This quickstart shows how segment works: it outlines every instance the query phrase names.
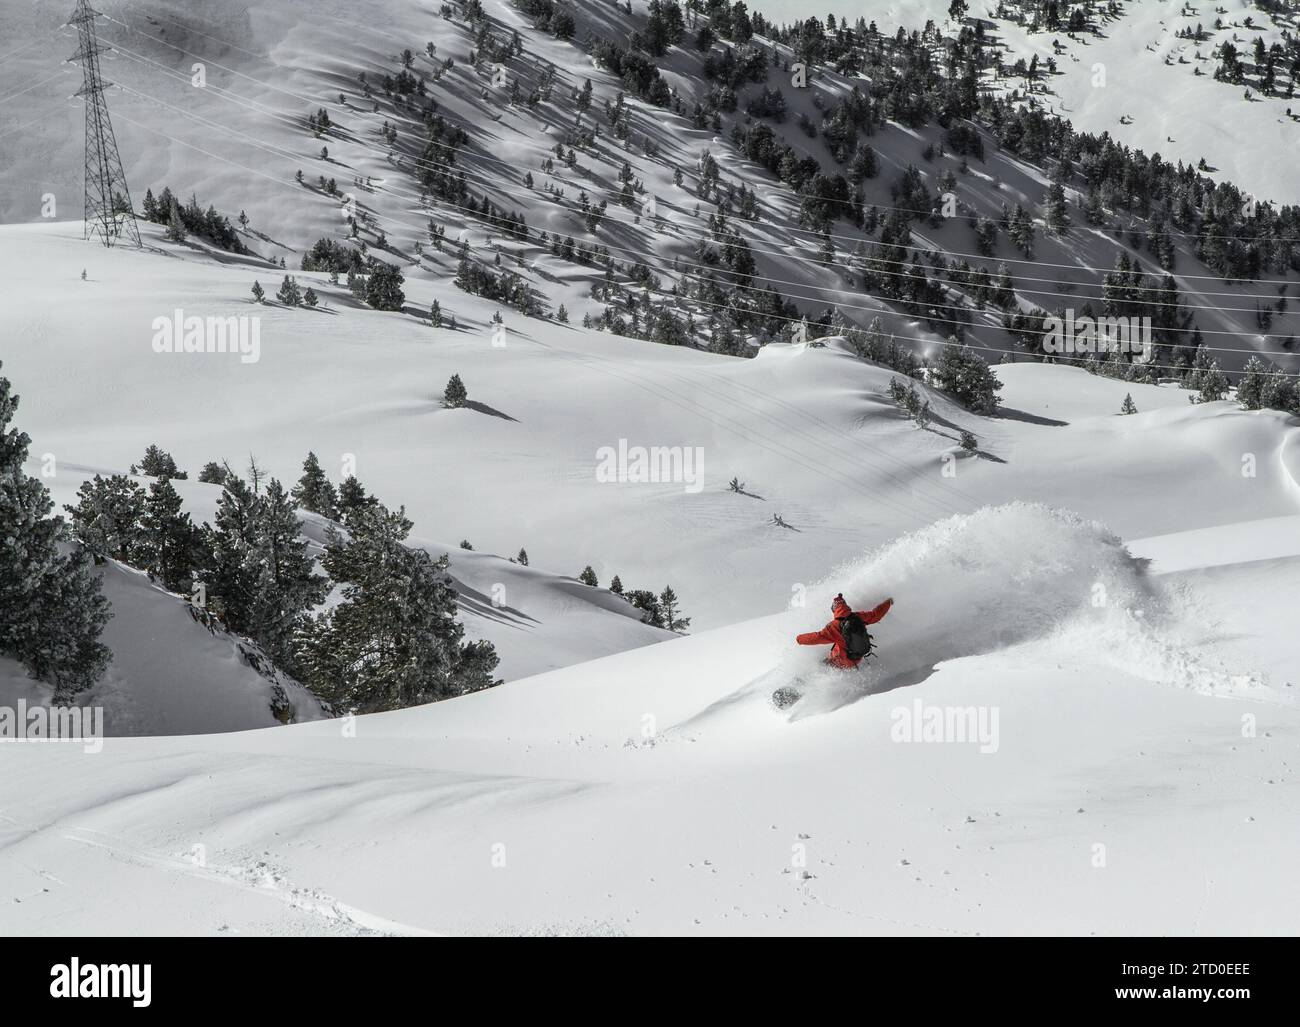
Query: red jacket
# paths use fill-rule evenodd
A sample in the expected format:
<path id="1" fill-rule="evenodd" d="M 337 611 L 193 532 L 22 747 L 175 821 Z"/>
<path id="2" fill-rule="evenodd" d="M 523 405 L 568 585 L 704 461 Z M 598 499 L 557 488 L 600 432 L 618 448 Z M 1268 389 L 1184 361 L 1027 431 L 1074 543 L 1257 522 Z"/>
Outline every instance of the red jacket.
<path id="1" fill-rule="evenodd" d="M 838 603 L 833 607 L 834 618 L 820 631 L 799 634 L 795 640 L 801 645 L 833 645 L 832 652 L 825 662 L 842 669 L 855 669 L 861 661 L 850 659 L 847 654 L 843 637 L 838 624 L 839 619 L 850 616 L 857 616 L 866 626 L 879 622 L 889 612 L 893 602 L 892 598 L 884 601 L 869 611 L 852 611 L 846 604 Z"/>

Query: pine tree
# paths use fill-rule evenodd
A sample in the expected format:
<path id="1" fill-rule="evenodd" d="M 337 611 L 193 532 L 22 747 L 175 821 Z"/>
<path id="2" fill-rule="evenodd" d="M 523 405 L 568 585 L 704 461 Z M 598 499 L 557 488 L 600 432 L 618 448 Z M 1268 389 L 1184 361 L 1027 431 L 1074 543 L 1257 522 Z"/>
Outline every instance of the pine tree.
<path id="1" fill-rule="evenodd" d="M 204 525 L 205 545 L 209 555 L 200 577 L 206 586 L 209 600 L 228 629 L 243 634 L 248 634 L 256 574 L 250 555 L 253 547 L 257 499 L 248 484 L 241 478 L 232 474 L 225 483 L 218 503 L 214 526 Z"/>
<path id="2" fill-rule="evenodd" d="M 144 568 L 169 591 L 188 595 L 191 590 L 193 575 L 200 552 L 196 531 L 188 514 L 182 511 L 182 500 L 168 478 L 164 477 L 154 482 L 150 487 L 142 523 L 146 536 L 145 545 Z"/>
<path id="3" fill-rule="evenodd" d="M 519 564 L 525 566 L 529 566 L 529 559 L 526 551 L 522 546 L 516 559 Z"/>
<path id="4" fill-rule="evenodd" d="M 620 577 L 616 574 L 612 579 L 609 587 L 609 591 L 617 595 L 623 596 L 624 590 Z"/>
<path id="5" fill-rule="evenodd" d="M 259 281 L 255 281 L 251 290 L 253 298 L 253 302 L 258 304 L 263 303 L 265 296 L 265 292 Z"/>
<path id="6" fill-rule="evenodd" d="M 302 301 L 302 294 L 296 281 L 292 276 L 286 275 L 277 293 L 277 299 L 288 306 L 295 307 L 300 305 Z"/>
<path id="7" fill-rule="evenodd" d="M 322 602 L 329 589 L 328 581 L 314 573 L 314 561 L 308 551 L 308 542 L 300 537 L 301 527 L 292 501 L 278 480 L 272 479 L 254 507 L 250 564 L 253 574 L 253 587 L 249 613 L 249 633 L 278 665 L 294 671 L 294 638 L 310 610 Z"/>
<path id="8" fill-rule="evenodd" d="M 662 626 L 672 631 L 682 633 L 690 624 L 690 618 L 679 616 L 680 612 L 678 598 L 671 586 L 666 586 L 658 598 L 658 606 L 662 622 Z"/>
<path id="9" fill-rule="evenodd" d="M 1033 260 L 1034 228 L 1032 219 L 1018 202 L 1011 222 L 1009 234 L 1013 242 L 1021 251 L 1026 259 Z"/>
<path id="10" fill-rule="evenodd" d="M 319 299 L 313 288 L 308 287 L 303 294 L 302 301 L 304 305 L 310 308 L 314 308 L 318 305 Z"/>
<path id="11" fill-rule="evenodd" d="M 1058 234 L 1066 230 L 1070 224 L 1070 220 L 1067 210 L 1065 193 L 1061 183 L 1054 182 L 1049 185 L 1044 198 L 1044 217 L 1049 229 Z"/>
<path id="12" fill-rule="evenodd" d="M 173 201 L 170 208 L 165 236 L 169 241 L 176 243 L 184 243 L 187 238 L 187 232 L 183 221 L 179 204 Z"/>
<path id="13" fill-rule="evenodd" d="M 350 476 L 341 483 L 338 492 L 338 500 L 337 507 L 340 519 L 349 524 L 352 516 L 360 512 L 378 506 L 378 500 L 374 497 L 367 494 L 364 488 L 355 476 Z"/>
<path id="14" fill-rule="evenodd" d="M 141 525 L 145 510 L 146 493 L 141 486 L 124 475 L 114 475 L 106 478 L 97 475 L 90 481 L 85 482 L 78 488 L 78 505 L 64 507 L 72 517 L 71 528 L 73 534 L 92 556 L 97 565 L 110 558 L 129 565 L 135 565 L 143 553 L 144 534 Z"/>
<path id="15" fill-rule="evenodd" d="M 932 414 L 929 400 L 924 400 L 914 417 L 918 429 L 927 429 L 932 419 Z"/>
<path id="16" fill-rule="evenodd" d="M 405 299 L 402 288 L 404 277 L 398 268 L 383 261 L 373 260 L 365 285 L 365 300 L 373 309 L 391 311 L 402 311 Z"/>
<path id="17" fill-rule="evenodd" d="M 652 591 L 636 589 L 628 591 L 625 596 L 634 608 L 642 611 L 641 621 L 656 627 L 665 627 L 659 598 Z"/>
<path id="18" fill-rule="evenodd" d="M 187 480 L 187 473 L 179 470 L 171 454 L 162 450 L 156 444 L 151 444 L 147 448 L 138 468 L 133 465 L 130 471 L 146 476 L 166 479 Z"/>
<path id="19" fill-rule="evenodd" d="M 201 470 L 197 480 L 201 483 L 222 485 L 230 472 L 224 465 L 209 460 Z"/>
<path id="20" fill-rule="evenodd" d="M 447 555 L 435 560 L 422 549 L 409 550 L 403 543 L 412 528 L 403 511 L 391 512 L 378 505 L 360 511 L 350 526 L 348 538 L 332 528 L 328 531 L 323 563 L 328 575 L 343 588 L 340 604 L 308 621 L 298 636 L 297 661 L 303 681 L 340 711 L 361 713 L 396 709 L 464 694 L 497 684 L 491 675 L 499 659 L 488 642 L 462 643 L 463 627 L 456 619 L 456 592 L 447 573 Z"/>
<path id="21" fill-rule="evenodd" d="M 1245 364 L 1243 374 L 1237 385 L 1237 399 L 1246 410 L 1259 410 L 1263 405 L 1262 400 L 1267 381 L 1266 364 L 1256 355 L 1252 355 Z"/>
<path id="22" fill-rule="evenodd" d="M 459 408 L 464 406 L 468 398 L 467 391 L 459 375 L 454 373 L 444 390 L 444 405 L 450 408 Z"/>
<path id="23" fill-rule="evenodd" d="M 33 676 L 53 685 L 55 702 L 64 702 L 97 682 L 109 664 L 112 652 L 98 640 L 111 614 L 108 600 L 102 595 L 100 578 L 90 569 L 90 554 L 78 546 L 65 555 L 59 547 L 71 540 L 64 520 L 49 516 L 54 506 L 43 484 L 23 471 L 31 438 L 10 425 L 20 403 L 8 379 L 0 375 L 0 654 L 18 660 Z"/>
<path id="24" fill-rule="evenodd" d="M 1199 371 L 1198 377 L 1199 383 L 1199 393 L 1194 402 L 1202 403 L 1218 401 L 1224 399 L 1228 393 L 1229 385 L 1227 377 L 1221 370 L 1216 359 L 1210 357 L 1203 370 Z"/>
<path id="25" fill-rule="evenodd" d="M 1129 415 L 1138 413 L 1137 408 L 1130 394 L 1126 393 L 1124 401 L 1121 408 L 1121 414 L 1125 415 Z"/>
<path id="26" fill-rule="evenodd" d="M 976 437 L 969 430 L 962 430 L 960 434 L 960 446 L 964 452 L 976 452 L 978 445 Z"/>
<path id="27" fill-rule="evenodd" d="M 932 371 L 934 383 L 949 392 L 957 401 L 976 413 L 992 415 L 1001 401 L 996 393 L 1002 388 L 1002 383 L 990 369 L 985 361 L 967 345 L 957 345 L 956 340 L 950 337 L 949 344 L 944 347 Z"/>
<path id="28" fill-rule="evenodd" d="M 296 504 L 304 510 L 335 520 L 339 519 L 339 500 L 335 487 L 323 470 L 314 452 L 309 453 L 303 464 L 303 473 L 291 494 Z"/>
<path id="29" fill-rule="evenodd" d="M 580 575 L 578 580 L 584 584 L 597 588 L 599 584 L 597 576 L 592 567 L 588 564 Z"/>
<path id="30" fill-rule="evenodd" d="M 430 315 L 431 325 L 436 328 L 442 327 L 443 321 L 441 307 L 439 301 L 435 299 L 431 304 Z"/>

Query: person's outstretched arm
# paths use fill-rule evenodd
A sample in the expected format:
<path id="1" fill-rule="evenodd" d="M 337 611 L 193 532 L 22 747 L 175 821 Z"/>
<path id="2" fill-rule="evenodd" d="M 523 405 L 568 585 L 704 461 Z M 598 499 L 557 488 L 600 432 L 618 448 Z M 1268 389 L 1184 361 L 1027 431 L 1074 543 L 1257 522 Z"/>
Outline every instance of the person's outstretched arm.
<path id="1" fill-rule="evenodd" d="M 859 611 L 855 614 L 866 624 L 873 624 L 878 622 L 886 616 L 893 604 L 893 600 L 891 596 L 869 611 Z"/>
<path id="2" fill-rule="evenodd" d="M 810 646 L 815 645 L 833 644 L 834 640 L 829 634 L 826 628 L 819 631 L 799 634 L 796 638 L 797 644 Z"/>

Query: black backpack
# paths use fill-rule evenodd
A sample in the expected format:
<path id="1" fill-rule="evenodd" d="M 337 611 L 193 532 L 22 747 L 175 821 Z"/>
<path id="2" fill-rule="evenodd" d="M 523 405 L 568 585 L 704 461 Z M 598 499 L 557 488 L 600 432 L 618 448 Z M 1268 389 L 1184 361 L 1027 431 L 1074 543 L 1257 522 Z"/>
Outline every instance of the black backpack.
<path id="1" fill-rule="evenodd" d="M 875 647 L 871 636 L 862 620 L 854 614 L 838 620 L 838 625 L 843 638 L 846 654 L 849 659 L 856 661 L 871 656 Z"/>

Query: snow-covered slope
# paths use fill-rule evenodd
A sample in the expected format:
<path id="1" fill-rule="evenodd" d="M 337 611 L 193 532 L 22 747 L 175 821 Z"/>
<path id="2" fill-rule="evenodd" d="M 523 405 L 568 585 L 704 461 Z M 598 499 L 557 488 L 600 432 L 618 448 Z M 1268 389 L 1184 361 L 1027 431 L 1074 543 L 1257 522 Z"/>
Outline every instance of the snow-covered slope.
<path id="1" fill-rule="evenodd" d="M 663 271 L 696 258 L 696 161 L 708 147 L 728 180 L 760 191 L 765 220 L 746 228 L 760 271 L 812 312 L 834 305 L 863 321 L 887 305 L 862 293 L 860 276 L 820 264 L 787 189 L 687 118 L 632 101 L 634 146 L 604 136 L 569 167 L 539 167 L 573 114 L 486 99 L 491 66 L 469 64 L 466 26 L 410 0 L 312 4 L 109 0 L 114 112 L 131 180 L 167 184 L 250 219 L 251 259 L 169 241 L 147 224 L 144 250 L 86 245 L 75 221 L 81 148 L 62 80 L 44 81 L 49 52 L 66 48 L 48 6 L 23 7 L 12 22 L 31 42 L 0 48 L 0 138 L 28 144 L 0 149 L 0 220 L 38 221 L 22 191 L 57 191 L 60 221 L 0 226 L 4 372 L 22 398 L 18 426 L 32 436 L 30 467 L 62 506 L 93 473 L 123 472 L 156 442 L 192 475 L 177 486 L 194 521 L 212 520 L 218 490 L 192 480 L 207 461 L 247 462 L 289 483 L 311 450 L 333 480 L 354 472 L 370 493 L 413 520 L 411 544 L 448 555 L 468 636 L 493 641 L 504 686 L 421 708 L 336 720 L 288 682 L 295 724 L 270 728 L 273 688 L 237 649 L 136 573 L 106 565 L 113 669 L 88 700 L 106 706 L 111 734 L 101 753 L 46 743 L 0 744 L 0 933 L 1193 934 L 1293 933 L 1300 890 L 1290 859 L 1299 842 L 1294 614 L 1300 594 L 1300 421 L 1046 363 L 1000 364 L 1002 415 L 978 417 L 919 381 L 932 416 L 924 431 L 888 397 L 893 371 L 858 358 L 844 338 L 766 345 L 750 361 L 579 328 L 582 314 L 600 312 L 599 271 L 519 246 L 423 197 L 407 162 L 419 116 L 362 101 L 356 70 L 395 73 L 402 46 L 456 59 L 435 90 L 443 112 L 476 128 L 463 164 L 500 204 L 523 204 L 531 226 L 587 239 L 571 203 L 579 188 L 610 196 L 623 159 L 660 203 L 661 224 L 613 204 L 600 240 Z M 355 190 L 407 275 L 405 312 L 368 310 L 326 275 L 294 269 L 307 244 L 339 233 L 339 201 L 312 188 L 319 173 Z M 1179 285 L 1226 367 L 1260 349 L 1251 288 L 1210 281 L 1182 247 Z M 454 287 L 455 251 L 415 253 L 432 217 L 491 265 L 495 252 L 571 323 L 531 317 Z M 858 608 L 896 599 L 875 632 L 880 657 L 852 676 L 829 672 L 793 636 L 823 626 L 839 590 Z M 1046 272 L 1015 273 L 1025 303 L 1062 299 L 1115 258 L 1111 236 L 1076 224 L 1067 237 L 1038 240 Z M 259 356 L 154 351 L 154 319 L 183 315 L 259 318 Z M 994 150 L 956 188 L 980 214 L 1042 199 L 1045 172 Z M 564 98 L 589 75 L 597 85 L 596 120 L 619 81 L 496 0 L 497 25 L 518 25 L 533 71 L 553 63 Z M 684 638 L 643 625 L 627 602 L 576 580 L 587 564 L 605 586 L 676 591 L 693 632 Z M 890 124 L 873 137 L 884 167 L 867 200 L 888 205 L 890 182 L 942 132 Z M 678 474 L 651 483 L 608 472 L 609 456 L 639 447 L 679 451 Z M 281 258 L 323 301 L 316 310 L 248 302 L 255 279 L 274 295 Z M 888 1 L 847 13 L 913 27 L 947 9 Z M 969 226 L 916 224 L 917 246 L 969 251 Z M 688 98 L 698 95 L 698 54 L 670 53 L 662 72 Z M 0 706 L 48 697 L 7 662 L 0 665 Z M 932 356 L 943 335 L 895 311 L 890 326 Z M 577 0 L 610 37 L 631 24 L 620 6 Z M 791 112 L 849 88 L 829 71 Z M 997 315 L 982 309 L 972 333 L 1009 346 Z M 463 378 L 471 403 L 449 410 L 440 400 L 451 375 Z M 340 129 L 317 140 L 303 119 L 324 105 Z M 1165 90 L 1181 69 L 1159 64 L 1149 86 Z M 391 155 L 378 126 L 395 118 L 400 135 Z M 1273 332 L 1296 332 L 1295 309 L 1276 315 Z M 957 161 L 950 154 L 923 168 L 928 181 Z M 188 84 L 195 59 L 206 62 L 207 86 Z M 326 525 L 309 515 L 303 532 L 318 544 Z M 4 100 L 30 87 L 30 112 Z"/>
<path id="2" fill-rule="evenodd" d="M 150 583 L 144 574 L 110 562 L 102 570 L 104 593 L 112 604 L 113 616 L 101 639 L 113 651 L 113 661 L 103 680 L 77 700 L 80 705 L 103 708 L 103 731 L 108 735 L 182 735 L 272 727 L 281 722 L 304 722 L 324 717 L 320 702 L 293 680 L 272 670 L 264 656 L 250 643 L 218 629 L 211 630 L 190 614 L 185 603 Z M 30 705 L 51 703 L 50 688 L 33 681 L 15 662 L 0 657 L 0 706 L 14 709 L 21 698 Z"/>
<path id="3" fill-rule="evenodd" d="M 1215 53 L 1222 42 L 1230 40 L 1247 61 L 1256 37 L 1270 45 L 1297 31 L 1293 13 L 1287 21 L 1262 9 L 1251 0 L 1223 0 L 1197 5 L 1181 0 L 1119 0 L 1115 17 L 1105 13 L 1106 4 L 1093 5 L 1094 17 L 1100 17 L 1100 34 L 1071 34 L 1065 31 L 1031 30 L 1028 19 L 1017 20 L 1017 2 L 1006 3 L 1002 18 L 995 0 L 970 0 L 968 17 L 981 19 L 1008 50 L 1003 62 L 1009 67 L 1019 57 L 1055 58 L 1058 72 L 1045 81 L 1050 95 L 1036 97 L 1083 132 L 1108 133 L 1121 144 L 1194 166 L 1204 157 L 1216 177 L 1234 182 L 1260 200 L 1300 204 L 1300 185 L 1287 158 L 1300 144 L 1300 103 L 1287 95 L 1243 97 L 1244 88 L 1214 80 Z M 947 32 L 953 31 L 948 0 L 865 0 L 839 5 L 818 0 L 759 0 L 750 6 L 780 25 L 829 14 L 875 23 L 884 31 L 920 30 L 928 20 Z M 1209 36 L 1203 41 L 1176 38 L 1180 29 L 1194 30 L 1199 23 Z M 1225 27 L 1215 31 L 1216 17 Z"/>
<path id="4" fill-rule="evenodd" d="M 173 0 L 134 0 L 108 6 L 101 30 L 117 51 L 109 70 L 120 87 L 109 96 L 137 206 L 165 184 L 231 216 L 247 211 L 250 227 L 240 236 L 254 251 L 295 268 L 315 240 L 343 236 L 343 215 L 360 218 L 362 239 L 413 279 L 442 281 L 457 269 L 454 244 L 465 241 L 475 259 L 513 269 L 551 315 L 564 304 L 573 322 L 606 309 L 593 291 L 600 271 L 554 257 L 545 246 L 516 244 L 459 203 L 428 195 L 416 175 L 449 167 L 424 155 L 425 130 L 417 102 L 385 95 L 377 83 L 397 73 L 406 48 L 439 116 L 469 133 L 454 152 L 471 194 L 524 214 L 531 229 L 606 247 L 616 260 L 647 265 L 666 288 L 698 284 L 706 268 L 696 253 L 712 204 L 700 202 L 700 163 L 706 151 L 718 162 L 724 184 L 754 190 L 759 220 L 743 224 L 757 274 L 812 318 L 831 308 L 863 326 L 879 313 L 888 331 L 934 352 L 967 316 L 967 305 L 951 296 L 929 325 L 906 316 L 863 284 L 851 254 L 866 237 L 837 224 L 832 241 L 842 263 L 827 268 L 819 255 L 823 238 L 798 219 L 798 196 L 731 145 L 730 136 L 757 84 L 740 90 L 741 108 L 716 132 L 683 116 L 628 96 L 629 140 L 620 142 L 607 131 L 575 155 L 572 169 L 554 157 L 574 123 L 573 94 L 590 78 L 596 89 L 590 118 L 599 122 L 625 86 L 579 47 L 539 31 L 507 0 L 485 4 L 493 31 L 502 38 L 518 30 L 525 54 L 506 63 L 508 76 L 525 93 L 551 79 L 552 101 L 507 103 L 490 60 L 467 60 L 476 43 L 470 27 L 406 1 L 313 5 L 310 17 L 283 0 L 205 4 L 201 12 Z M 6 61 L 0 80 L 26 111 L 46 111 L 34 127 L 16 113 L 0 129 L 23 143 L 2 152 L 0 220 L 37 221 L 50 212 L 42 198 L 55 196 L 57 219 L 80 216 L 82 149 L 68 75 L 49 72 L 67 44 L 53 9 L 36 5 L 16 17 L 32 40 Z M 1263 352 L 1295 371 L 1300 354 L 1281 345 L 1300 332 L 1297 309 L 1278 312 L 1262 336 L 1255 309 L 1276 300 L 1264 284 L 1224 284 L 1191 256 L 1191 238 L 1177 237 L 1177 284 L 1183 302 L 1224 368 L 1240 368 L 1251 353 Z M 1061 239 L 1041 231 L 1032 262 L 1001 238 L 988 268 L 1008 263 L 1022 304 L 1051 308 L 1096 297 L 1100 269 L 1113 267 L 1119 242 L 1075 216 L 1075 227 Z M 1288 201 L 1257 169 L 1286 166 L 1272 158 L 1274 131 L 1250 127 L 1250 112 L 1237 116 L 1237 103 L 1235 89 L 1199 79 L 1218 102 L 1196 100 L 1181 67 L 1156 62 L 1150 91 L 1215 112 L 1211 123 L 1177 153 L 1152 144 L 1164 138 L 1143 127 L 1143 149 L 1193 165 L 1211 139 L 1235 141 L 1215 164 L 1240 154 L 1245 175 L 1228 175 L 1263 200 Z M 956 178 L 962 216 L 936 227 L 914 224 L 913 246 L 977 258 L 969 216 L 997 217 L 1003 205 L 1039 210 L 1050 170 L 1032 166 L 989 143 L 987 158 Z M 870 139 L 880 156 L 881 174 L 863 184 L 864 202 L 885 211 L 897 204 L 890 189 L 906 167 L 916 165 L 931 192 L 963 163 L 957 155 L 921 156 L 945 135 L 936 123 L 914 129 L 892 122 Z M 823 69 L 808 89 L 791 90 L 775 71 L 770 84 L 786 89 L 789 117 L 771 126 L 777 137 L 836 172 L 823 139 L 808 139 L 793 126 L 800 113 L 814 120 L 866 80 Z M 1110 86 L 1097 90 L 1062 57 L 1058 82 L 1069 106 L 1084 105 L 1082 90 L 1104 94 L 1096 121 L 1080 121 L 1082 129 L 1117 132 L 1115 104 L 1149 89 L 1125 77 L 1119 55 L 1111 63 Z M 641 8 L 632 15 L 594 0 L 577 0 L 574 10 L 584 31 L 615 41 L 644 26 Z M 662 59 L 663 75 L 687 106 L 708 96 L 699 52 L 682 46 Z M 892 2 L 847 13 L 919 29 L 929 16 L 947 33 L 956 30 L 929 1 L 913 14 Z M 1015 348 L 995 311 L 983 310 L 971 318 L 968 337 L 993 352 Z M 1007 22 L 997 25 L 1011 49 L 1050 48 L 1050 39 Z M 720 312 L 718 302 L 673 299 L 703 323 Z M 583 196 L 611 202 L 590 231 L 579 208 Z M 625 163 L 635 185 L 635 203 L 625 208 L 617 197 Z M 317 137 L 305 119 L 325 108 L 335 128 Z M 1126 13 L 1107 38 L 1136 39 Z M 1162 1 L 1131 5 L 1134 20 L 1165 8 Z M 447 246 L 433 250 L 428 224 L 446 230 Z M 467 306 L 457 296 L 446 312 L 462 320 Z M 645 199 L 654 198 L 657 214 L 641 217 Z M 203 65 L 203 86 L 193 86 L 194 64 Z M 397 141 L 384 138 L 384 125 L 397 127 Z M 333 178 L 336 196 L 319 186 Z"/>
<path id="5" fill-rule="evenodd" d="M 441 704 L 361 719 L 202 739 L 111 739 L 97 758 L 61 746 L 3 746 L 0 877 L 15 900 L 3 929 L 16 932 L 403 933 L 1271 933 L 1290 931 L 1300 891 L 1285 855 L 1297 844 L 1295 765 L 1300 719 L 1284 683 L 1256 684 L 1244 666 L 1215 667 L 1220 638 L 1183 621 L 1179 603 L 1140 571 L 1104 533 L 1032 508 L 1011 508 L 933 527 L 813 590 L 808 608 L 605 659 Z M 810 679 L 811 695 L 785 714 L 771 708 L 769 691 L 795 667 L 781 656 L 793 631 L 820 621 L 828 591 L 847 580 L 864 588 L 885 578 L 895 587 L 899 605 L 878 628 L 885 668 L 908 665 L 910 647 L 946 661 L 923 684 L 891 690 L 879 676 L 862 694 Z M 924 719 L 953 709 L 973 734 L 926 742 Z M 1295 582 L 1240 566 L 1241 583 L 1262 591 Z M 1098 571 L 1115 587 L 1109 608 L 1091 605 Z M 988 579 L 1007 581 L 1006 603 L 989 602 Z M 1280 658 L 1286 634 L 1251 640 Z M 1004 630 L 1014 644 L 975 654 Z M 1048 609 L 1061 617 L 1062 630 L 1043 630 Z"/>
<path id="6" fill-rule="evenodd" d="M 103 708 L 106 735 L 177 735 L 244 730 L 319 719 L 327 713 L 309 691 L 276 669 L 256 645 L 194 614 L 186 599 L 166 592 L 140 572 L 109 560 L 100 571 L 113 614 L 102 640 L 113 652 L 113 663 L 102 682 L 77 699 L 80 705 Z M 467 638 L 491 641 L 501 660 L 495 674 L 510 681 L 676 636 L 640 621 L 640 612 L 610 592 L 497 556 L 414 537 L 407 544 L 451 557 L 450 572 Z M 51 703 L 51 689 L 34 681 L 13 661 L 0 658 L 0 706 L 13 709 L 21 698 L 30 705 Z M 49 485 L 58 506 L 74 503 L 79 482 L 98 474 L 125 473 L 126 465 L 94 466 L 66 464 Z M 174 482 L 194 523 L 214 522 L 219 487 L 188 481 Z M 321 553 L 328 521 L 305 513 L 303 531 L 315 556 Z"/>
<path id="7" fill-rule="evenodd" d="M 1275 19 L 1249 0 L 1217 0 L 1212 4 L 1189 4 L 1182 0 L 1125 0 L 1119 18 L 1105 22 L 1100 36 L 1067 37 L 1065 33 L 1028 32 L 1025 25 L 1001 20 L 994 31 L 1005 39 L 1013 56 L 1038 56 L 1040 62 L 1053 55 L 1053 39 L 1063 44 L 1066 56 L 1055 54 L 1060 74 L 1048 80 L 1048 106 L 1083 131 L 1108 133 L 1120 143 L 1194 166 L 1204 157 L 1214 178 L 1232 181 L 1257 198 L 1285 204 L 1300 204 L 1300 186 L 1291 160 L 1300 143 L 1300 101 L 1285 95 L 1264 96 L 1252 88 L 1250 100 L 1243 98 L 1247 87 L 1214 80 L 1215 53 L 1222 42 L 1230 40 L 1248 63 L 1256 37 L 1270 45 L 1297 31 L 1293 13 L 1290 24 Z M 1198 24 L 1208 33 L 1205 42 L 1177 38 L 1178 30 L 1194 31 Z M 1215 31 L 1216 17 L 1225 27 Z"/>
<path id="8" fill-rule="evenodd" d="M 68 503 L 90 467 L 123 470 L 156 440 L 192 473 L 210 459 L 242 465 L 249 453 L 281 480 L 296 480 L 309 449 L 330 469 L 351 455 L 360 480 L 386 503 L 406 506 L 417 536 L 449 543 L 466 537 L 480 551 L 510 555 L 524 546 L 538 567 L 575 576 L 589 563 L 604 586 L 617 573 L 627 588 L 675 588 L 697 630 L 781 610 L 807 581 L 866 548 L 953 513 L 1019 498 L 1047 501 L 1107 522 L 1124 537 L 1141 537 L 1295 512 L 1299 454 L 1294 422 L 1278 412 L 1243 412 L 1230 402 L 1192 406 L 1183 391 L 1116 381 L 1061 366 L 1002 365 L 1006 412 L 1000 419 L 977 418 L 929 389 L 935 422 L 920 432 L 886 395 L 891 372 L 855 359 L 832 339 L 823 347 L 771 345 L 749 362 L 526 319 L 510 320 L 504 346 L 493 346 L 487 327 L 496 306 L 437 282 L 408 282 L 412 302 L 424 308 L 438 297 L 484 334 L 436 330 L 416 319 L 351 307 L 342 288 L 309 274 L 329 309 L 257 308 L 243 299 L 257 269 L 214 263 L 150 238 L 172 258 L 85 246 L 68 226 L 1 228 L 0 273 L 14 285 L 13 322 L 24 344 L 6 354 L 5 369 L 24 398 L 24 428 L 33 436 L 33 458 L 54 453 L 59 469 L 50 486 Z M 178 306 L 197 315 L 255 313 L 262 318 L 262 359 L 249 365 L 228 354 L 157 354 L 151 348 L 151 319 Z M 662 483 L 600 480 L 601 450 L 618 450 L 621 439 L 634 446 L 699 450 L 698 478 Z M 438 397 L 451 374 L 461 374 L 477 409 L 444 410 Z M 981 454 L 968 458 L 957 449 L 959 427 L 977 434 Z M 1140 413 L 1117 416 L 1128 392 Z M 733 475 L 746 484 L 746 495 L 727 489 Z M 1253 454 L 1252 477 L 1244 474 L 1243 455 Z"/>

